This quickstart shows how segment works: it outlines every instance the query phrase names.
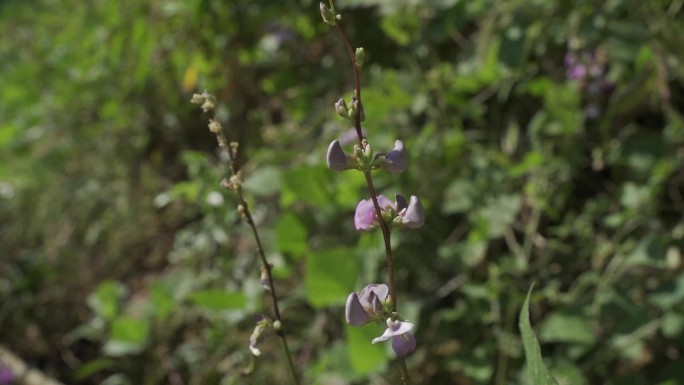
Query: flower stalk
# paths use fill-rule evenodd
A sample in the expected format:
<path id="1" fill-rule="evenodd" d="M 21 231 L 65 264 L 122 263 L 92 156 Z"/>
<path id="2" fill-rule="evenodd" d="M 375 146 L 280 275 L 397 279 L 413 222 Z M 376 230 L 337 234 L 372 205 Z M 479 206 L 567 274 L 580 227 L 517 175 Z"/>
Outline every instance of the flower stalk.
<path id="1" fill-rule="evenodd" d="M 383 215 L 383 207 L 381 207 L 371 174 L 371 167 L 362 168 L 368 191 L 375 211 L 375 216 L 381 230 L 383 237 L 388 275 L 389 312 L 390 316 L 387 320 L 388 328 L 381 338 L 374 340 L 372 343 L 392 337 L 394 349 L 397 353 L 403 385 L 407 385 L 411 383 L 406 363 L 404 357 L 415 349 L 415 340 L 411 332 L 413 324 L 401 322 L 397 316 L 397 293 L 395 281 L 393 254 L 391 244 L 391 229 Z M 352 66 L 354 75 L 355 91 L 351 107 L 355 109 L 352 121 L 362 150 L 366 149 L 361 123 L 364 119 L 364 110 L 362 100 L 362 93 L 359 67 L 365 57 L 362 47 L 354 51 L 342 23 L 341 17 L 335 13 L 334 0 L 329 0 L 329 8 L 321 4 L 321 10 L 324 21 L 329 24 L 334 25 L 340 34 L 347 50 Z M 398 163 L 394 157 L 400 152 L 404 156 L 403 142 L 400 147 L 396 146 L 389 165 L 388 172 L 401 172 L 406 168 L 405 159 L 399 159 Z M 348 108 L 342 99 L 335 107 L 340 116 Z M 330 22 L 330 15 L 335 15 L 334 23 Z M 357 53 L 364 57 L 357 58 Z M 397 332 L 403 332 L 399 336 Z M 347 308 L 347 313 L 351 309 Z"/>
<path id="2" fill-rule="evenodd" d="M 240 145 L 236 142 L 230 142 L 224 133 L 216 114 L 216 100 L 214 96 L 206 92 L 193 95 L 191 102 L 200 105 L 204 112 L 212 112 L 212 117 L 209 122 L 209 130 L 215 134 L 219 147 L 228 153 L 229 160 L 228 165 L 230 176 L 221 182 L 221 187 L 234 191 L 238 201 L 237 210 L 241 217 L 249 226 L 256 244 L 257 253 L 261 263 L 261 278 L 262 284 L 270 295 L 275 319 L 270 325 L 279 338 L 288 362 L 288 366 L 293 385 L 299 385 L 299 382 L 292 357 L 283 328 L 283 322 L 280 310 L 272 272 L 273 265 L 268 262 L 260 236 L 248 204 L 244 197 L 242 186 L 243 182 L 243 175 L 236 162 L 237 152 Z M 263 331 L 258 324 L 250 342 L 250 349 L 255 356 L 259 355 L 259 350 L 255 347 L 257 338 Z"/>

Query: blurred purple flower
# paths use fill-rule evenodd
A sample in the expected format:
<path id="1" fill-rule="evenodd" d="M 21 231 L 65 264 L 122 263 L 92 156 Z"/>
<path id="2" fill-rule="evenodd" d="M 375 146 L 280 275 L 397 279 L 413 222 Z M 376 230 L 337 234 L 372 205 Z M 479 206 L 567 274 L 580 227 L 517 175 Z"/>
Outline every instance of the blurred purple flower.
<path id="1" fill-rule="evenodd" d="M 576 55 L 572 53 L 568 53 L 565 57 L 565 61 L 566 73 L 567 78 L 573 80 L 583 80 L 587 74 L 587 68 L 584 63 L 579 61 Z"/>
<path id="2" fill-rule="evenodd" d="M 360 142 L 359 141 L 357 131 L 356 132 L 355 128 L 350 128 L 350 129 L 344 132 L 339 138 L 340 144 L 344 146 L 352 144 Z M 363 127 L 362 130 L 362 134 L 364 138 L 366 135 L 366 131 Z"/>
<path id="3" fill-rule="evenodd" d="M 348 298 L 345 309 L 345 315 L 347 323 L 353 326 L 360 326 L 369 322 L 371 318 L 383 312 L 383 302 L 388 298 L 389 289 L 387 285 L 383 284 L 369 284 L 362 290 L 360 294 L 355 292 L 351 293 Z"/>
<path id="4" fill-rule="evenodd" d="M 613 85 L 606 77 L 606 56 L 604 51 L 598 50 L 589 51 L 581 54 L 570 52 L 565 56 L 566 75 L 568 79 L 578 82 L 580 89 L 583 93 L 585 98 L 584 114 L 587 119 L 592 120 L 598 119 L 602 112 L 602 97 L 610 94 L 613 89 Z"/>
<path id="5" fill-rule="evenodd" d="M 14 373 L 10 368 L 6 367 L 0 367 L 0 385 L 7 385 L 12 384 L 16 377 Z"/>
<path id="6" fill-rule="evenodd" d="M 394 320 L 387 318 L 387 328 L 381 336 L 372 340 L 373 344 L 387 340 L 392 337 L 392 347 L 396 354 L 403 357 L 414 351 L 416 347 L 416 341 L 412 331 L 415 325 L 407 321 Z"/>

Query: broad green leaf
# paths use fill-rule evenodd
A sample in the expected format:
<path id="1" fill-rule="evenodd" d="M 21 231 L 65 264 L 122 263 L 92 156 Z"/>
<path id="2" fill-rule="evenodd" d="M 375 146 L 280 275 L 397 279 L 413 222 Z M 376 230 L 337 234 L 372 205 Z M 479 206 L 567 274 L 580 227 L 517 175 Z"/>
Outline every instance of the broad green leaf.
<path id="1" fill-rule="evenodd" d="M 372 339 L 382 334 L 382 328 L 374 324 L 370 324 L 362 327 L 353 327 L 346 324 L 347 344 L 347 349 L 350 362 L 355 371 L 360 374 L 366 374 L 381 370 L 387 360 L 387 356 L 383 344 L 381 343 L 375 345 L 371 343 Z"/>
<path id="2" fill-rule="evenodd" d="M 232 293 L 221 290 L 213 289 L 208 289 L 190 294 L 189 299 L 196 305 L 211 310 L 219 311 L 223 310 L 238 309 L 244 307 L 246 301 L 243 293 Z"/>
<path id="3" fill-rule="evenodd" d="M 329 204 L 334 198 L 334 192 L 326 187 L 331 185 L 332 174 L 326 167 L 320 166 L 306 166 L 304 165 L 287 171 L 283 176 L 284 182 L 284 186 L 281 196 L 281 203 L 284 207 L 288 207 L 297 202 L 304 202 L 308 205 L 315 206 L 323 206 Z"/>
<path id="4" fill-rule="evenodd" d="M 580 316 L 558 313 L 553 313 L 547 317 L 540 330 L 540 338 L 546 342 L 563 342 L 574 343 L 591 344 L 595 342 L 595 337 L 592 331 L 590 322 L 585 318 Z"/>
<path id="5" fill-rule="evenodd" d="M 532 285 L 525 300 L 519 316 L 519 325 L 525 353 L 527 365 L 528 380 L 531 381 L 531 385 L 559 385 L 544 364 L 542 359 L 540 347 L 531 326 L 529 316 L 529 300 L 534 285 Z"/>
<path id="6" fill-rule="evenodd" d="M 315 307 L 322 307 L 337 304 L 342 304 L 348 295 L 354 288 L 354 284 L 358 275 L 358 267 L 356 258 L 350 249 L 335 249 L 327 251 L 311 253 L 307 258 L 306 279 L 306 287 L 307 297 L 310 303 Z"/>
<path id="7" fill-rule="evenodd" d="M 294 259 L 299 259 L 309 250 L 308 243 L 308 232 L 306 227 L 294 214 L 288 213 L 280 218 L 276 226 L 276 246 L 278 250 L 284 253 L 290 253 Z"/>
<path id="8" fill-rule="evenodd" d="M 282 187 L 282 172 L 276 167 L 265 166 L 255 169 L 246 179 L 244 183 L 245 189 L 251 194 L 257 196 L 272 195 L 281 191 Z"/>
<path id="9" fill-rule="evenodd" d="M 119 302 L 126 292 L 126 288 L 118 282 L 109 280 L 101 283 L 95 292 L 89 295 L 87 302 L 93 311 L 99 316 L 107 320 L 113 319 L 119 313 Z"/>
<path id="10" fill-rule="evenodd" d="M 172 297 L 170 293 L 168 288 L 162 283 L 158 282 L 154 282 L 151 287 L 150 292 L 150 297 L 154 314 L 160 319 L 165 319 L 173 309 L 175 302 Z"/>
<path id="11" fill-rule="evenodd" d="M 115 361 L 109 358 L 101 357 L 88 362 L 80 366 L 74 373 L 73 377 L 75 381 L 80 381 L 96 373 L 114 366 Z"/>
<path id="12" fill-rule="evenodd" d="M 146 321 L 126 316 L 122 316 L 117 318 L 112 322 L 110 334 L 110 338 L 103 347 L 103 351 L 107 355 L 115 357 L 140 353 L 145 347 L 149 331 L 149 325 Z"/>

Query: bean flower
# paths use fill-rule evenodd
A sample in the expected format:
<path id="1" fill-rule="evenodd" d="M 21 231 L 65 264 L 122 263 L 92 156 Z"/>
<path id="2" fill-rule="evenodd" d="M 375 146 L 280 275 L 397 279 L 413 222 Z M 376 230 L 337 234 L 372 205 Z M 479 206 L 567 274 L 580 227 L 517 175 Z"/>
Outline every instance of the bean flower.
<path id="1" fill-rule="evenodd" d="M 421 227 L 424 223 L 424 209 L 418 197 L 412 195 L 408 203 L 405 197 L 400 194 L 395 194 L 395 203 L 383 195 L 379 195 L 377 199 L 384 218 L 388 224 L 392 224 L 413 229 Z M 379 222 L 372 199 L 368 199 L 359 201 L 355 211 L 354 222 L 357 230 L 370 230 L 378 226 Z"/>
<path id="2" fill-rule="evenodd" d="M 354 292 L 349 295 L 345 309 L 345 315 L 347 323 L 353 326 L 362 326 L 372 321 L 381 322 L 389 313 L 385 305 L 388 298 L 389 290 L 388 286 L 384 284 L 369 284 L 359 293 Z M 396 354 L 403 357 L 414 351 L 416 347 L 416 341 L 412 331 L 415 328 L 413 323 L 390 317 L 386 319 L 387 327 L 381 336 L 374 338 L 371 342 L 374 344 L 392 339 L 392 347 Z"/>

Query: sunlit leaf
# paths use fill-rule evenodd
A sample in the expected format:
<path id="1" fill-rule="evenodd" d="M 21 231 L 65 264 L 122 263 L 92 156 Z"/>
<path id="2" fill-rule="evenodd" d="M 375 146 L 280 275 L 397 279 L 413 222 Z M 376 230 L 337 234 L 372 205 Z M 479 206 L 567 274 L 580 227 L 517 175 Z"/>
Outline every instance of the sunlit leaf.
<path id="1" fill-rule="evenodd" d="M 322 252 L 312 252 L 307 258 L 306 281 L 306 291 L 309 302 L 316 307 L 322 307 L 337 304 L 343 304 L 348 294 L 353 291 L 355 282 L 358 274 L 358 268 L 356 258 L 349 249 L 336 249 Z"/>
<path id="2" fill-rule="evenodd" d="M 529 314 L 529 300 L 534 285 L 532 285 L 529 290 L 519 316 L 519 326 L 524 348 L 526 358 L 528 378 L 531 385 L 559 385 L 546 367 L 543 361 L 539 344 L 535 336 L 530 323 Z"/>
<path id="3" fill-rule="evenodd" d="M 199 291 L 192 293 L 189 297 L 192 302 L 196 305 L 210 310 L 214 310 L 218 311 L 223 310 L 239 309 L 244 307 L 246 301 L 244 294 L 227 292 L 222 290 L 210 289 L 207 290 Z"/>

